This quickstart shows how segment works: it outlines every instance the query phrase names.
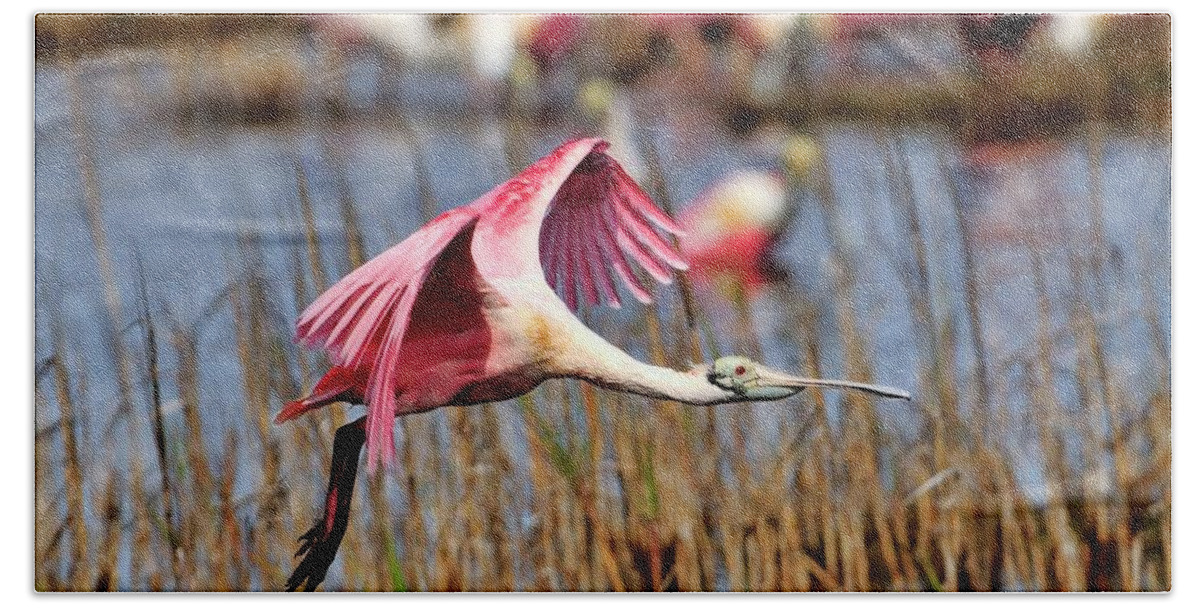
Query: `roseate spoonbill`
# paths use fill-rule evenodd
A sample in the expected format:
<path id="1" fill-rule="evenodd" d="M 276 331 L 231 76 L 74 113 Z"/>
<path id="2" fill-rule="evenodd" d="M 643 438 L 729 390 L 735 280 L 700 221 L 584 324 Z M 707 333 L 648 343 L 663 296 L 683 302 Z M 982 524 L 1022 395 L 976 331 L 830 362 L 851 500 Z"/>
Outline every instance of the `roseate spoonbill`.
<path id="1" fill-rule="evenodd" d="M 345 532 L 360 450 L 366 445 L 369 470 L 394 459 L 393 418 L 446 406 L 479 404 L 518 397 L 550 378 L 579 378 L 604 388 L 697 405 L 783 399 L 810 386 L 856 389 L 891 398 L 910 398 L 906 392 L 880 386 L 791 376 L 740 357 L 723 357 L 709 366 L 682 371 L 643 364 L 598 336 L 571 313 L 583 303 L 621 306 L 618 281 L 640 302 L 649 303 L 652 296 L 636 275 L 635 266 L 664 284 L 687 265 L 662 234 L 681 232 L 608 154 L 601 139 L 579 139 L 565 144 L 469 205 L 445 212 L 411 236 L 346 276 L 312 303 L 297 320 L 297 340 L 307 347 L 324 349 L 334 365 L 308 397 L 289 403 L 276 417 L 277 424 L 339 400 L 367 405 L 366 415 L 337 429 L 324 514 L 303 537 L 297 556 L 304 556 L 287 583 L 287 588 L 312 590 L 322 581 Z M 561 301 L 551 286 L 563 290 Z"/>
<path id="2" fill-rule="evenodd" d="M 783 171 L 739 170 L 726 175 L 703 190 L 680 215 L 684 234 L 679 241 L 686 261 L 703 283 L 718 290 L 731 300 L 744 295 L 753 296 L 770 283 L 787 279 L 787 273 L 776 258 L 775 247 L 794 219 L 797 209 L 788 195 L 789 182 L 794 187 L 810 184 L 821 153 L 817 143 L 810 137 L 797 134 L 786 138 L 780 146 L 779 159 Z"/>
<path id="3" fill-rule="evenodd" d="M 771 249 L 790 215 L 783 177 L 777 173 L 760 171 L 737 171 L 708 187 L 681 214 L 681 223 L 686 234 L 680 240 L 682 252 L 691 267 L 706 284 L 730 296 L 740 293 L 753 294 L 784 273 L 773 260 Z"/>

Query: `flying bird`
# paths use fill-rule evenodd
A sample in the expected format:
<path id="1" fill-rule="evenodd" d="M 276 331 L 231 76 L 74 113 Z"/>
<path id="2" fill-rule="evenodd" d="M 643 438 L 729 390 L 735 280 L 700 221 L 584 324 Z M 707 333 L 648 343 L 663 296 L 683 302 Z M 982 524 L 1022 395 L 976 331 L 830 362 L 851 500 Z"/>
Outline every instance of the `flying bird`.
<path id="1" fill-rule="evenodd" d="M 855 389 L 890 398 L 910 398 L 904 391 L 875 385 L 795 377 L 741 357 L 728 357 L 684 371 L 649 365 L 633 358 L 592 331 L 573 314 L 582 304 L 621 307 L 629 296 L 647 305 L 652 295 L 640 277 L 642 273 L 665 285 L 687 265 L 668 239 L 682 230 L 662 212 L 607 152 L 608 142 L 592 138 L 570 141 L 468 205 L 445 212 L 406 239 L 353 271 L 316 299 L 297 320 L 296 340 L 306 347 L 324 350 L 333 366 L 307 397 L 287 404 L 275 419 L 278 424 L 337 401 L 367 405 L 366 415 L 337 429 L 323 515 L 302 538 L 296 557 L 304 556 L 287 582 L 287 588 L 313 590 L 323 580 L 345 532 L 360 455 L 365 443 L 369 471 L 394 460 L 393 418 L 448 406 L 463 406 L 512 399 L 553 378 L 577 378 L 607 389 L 697 405 L 784 399 L 810 386 Z"/>

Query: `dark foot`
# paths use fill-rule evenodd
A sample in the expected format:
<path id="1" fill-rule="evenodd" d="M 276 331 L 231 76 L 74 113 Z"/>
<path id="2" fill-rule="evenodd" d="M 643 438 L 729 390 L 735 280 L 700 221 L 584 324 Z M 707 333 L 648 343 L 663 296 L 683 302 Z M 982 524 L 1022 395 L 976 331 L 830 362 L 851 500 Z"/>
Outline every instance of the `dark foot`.
<path id="1" fill-rule="evenodd" d="M 304 557 L 289 578 L 286 586 L 288 591 L 294 591 L 303 587 L 303 591 L 313 591 L 324 579 L 328 569 L 332 563 L 348 526 L 348 518 L 360 454 L 365 441 L 365 417 L 340 427 L 336 432 L 324 513 L 310 530 L 298 539 L 302 543 L 294 557 Z"/>

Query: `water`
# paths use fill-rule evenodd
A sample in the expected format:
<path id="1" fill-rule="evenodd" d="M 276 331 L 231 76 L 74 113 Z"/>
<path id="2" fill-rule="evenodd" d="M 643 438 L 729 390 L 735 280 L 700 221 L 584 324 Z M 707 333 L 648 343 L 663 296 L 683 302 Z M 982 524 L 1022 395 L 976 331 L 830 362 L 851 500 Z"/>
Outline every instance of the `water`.
<path id="1" fill-rule="evenodd" d="M 456 112 L 477 106 L 473 91 L 452 73 L 406 74 L 395 85 L 417 137 L 386 120 L 296 122 L 274 126 L 220 123 L 178 124 L 166 69 L 155 60 L 111 61 L 101 58 L 79 66 L 83 118 L 92 135 L 106 232 L 126 325 L 137 310 L 137 259 L 144 266 L 155 316 L 189 326 L 250 271 L 266 278 L 276 299 L 269 304 L 283 331 L 307 301 L 295 301 L 291 287 L 294 252 L 304 244 L 295 166 L 304 168 L 311 193 L 318 232 L 325 243 L 340 243 L 344 233 L 337 203 L 341 174 L 358 215 L 368 256 L 377 254 L 423 224 L 414 169 L 417 158 L 428 168 L 439 211 L 471 201 L 511 174 L 505 160 L 503 125 L 488 115 L 465 121 Z M 889 146 L 910 173 L 928 260 L 933 318 L 949 325 L 959 346 L 958 377 L 969 377 L 973 364 L 963 289 L 966 269 L 953 206 L 958 195 L 978 224 L 1012 219 L 1011 214 L 987 215 L 1024 195 L 1004 180 L 974 169 L 946 132 L 930 127 L 910 127 L 881 139 L 877 128 L 859 123 L 822 126 L 834 192 L 832 225 L 854 275 L 851 302 L 878 382 L 916 389 L 926 371 L 901 279 L 912 272 L 906 211 L 889 184 L 885 159 Z M 47 312 L 58 314 L 84 384 L 78 399 L 82 427 L 100 430 L 114 417 L 118 395 L 99 263 L 88 224 L 66 72 L 57 64 L 39 64 L 36 69 L 35 164 L 36 360 L 52 355 Z M 1170 368 L 1155 349 L 1156 338 L 1170 348 L 1170 332 L 1156 337 L 1145 319 L 1150 309 L 1170 328 L 1170 144 L 1153 138 L 1109 134 L 1103 141 L 1100 172 L 1104 252 L 1100 284 L 1081 287 L 1104 296 L 1103 339 L 1119 384 L 1135 404 L 1144 404 Z M 1038 316 L 1029 249 L 999 239 L 979 242 L 984 337 L 992 383 L 1005 387 L 995 407 L 1010 409 L 1018 420 L 1030 411 L 1024 365 L 1036 351 Z M 1043 205 L 1028 212 L 1059 210 L 1066 221 L 1038 244 L 1050 293 L 1052 327 L 1064 327 L 1078 292 L 1068 261 L 1088 248 L 1091 222 L 1087 149 L 1082 138 L 1066 137 L 1045 157 L 1050 164 L 1016 182 L 1033 185 Z M 775 160 L 759 143 L 734 140 L 720 130 L 720 121 L 680 126 L 648 115 L 639 132 L 663 160 L 667 190 L 678 210 L 716 178 L 735 169 L 775 167 Z M 801 213 L 781 244 L 782 261 L 820 312 L 817 331 L 827 338 L 821 367 L 826 376 L 844 376 L 835 320 L 833 242 L 814 191 L 794 193 Z M 213 451 L 246 400 L 227 306 L 200 332 L 202 414 Z M 778 339 L 789 322 L 770 293 L 753 308 L 769 365 L 795 367 L 798 355 Z M 1080 401 L 1072 374 L 1075 346 L 1069 336 L 1054 343 L 1056 394 L 1064 404 Z M 781 418 L 796 415 L 786 402 L 753 407 L 758 429 L 752 449 L 771 450 Z M 350 106 L 371 107 L 379 94 L 379 71 L 365 60 L 351 69 Z M 887 427 L 903 438 L 923 431 L 911 404 L 883 401 L 876 405 Z M 1040 463 L 1022 460 L 1028 432 L 1011 439 L 1012 452 L 1031 495 L 1039 496 Z M 535 159 L 574 132 L 571 126 L 552 124 L 531 135 Z M 525 450 L 516 407 L 500 409 L 511 450 Z M 331 280 L 347 272 L 342 246 L 325 247 L 324 271 Z M 261 267 L 246 268 L 238 244 L 251 235 L 262 244 Z M 51 393 L 37 421 L 42 429 L 59 418 Z M 595 312 L 597 328 L 621 321 L 623 313 Z M 126 332 L 121 338 L 136 350 L 139 332 Z M 671 290 L 660 290 L 666 307 L 677 305 Z M 97 458 L 87 465 L 97 472 L 112 464 Z M 941 153 L 949 155 L 949 176 L 938 165 Z M 178 407 L 167 383 L 168 415 Z M 144 450 L 153 449 L 148 428 L 142 428 Z M 717 335 L 726 352 L 732 347 L 732 336 Z M 174 361 L 167 357 L 163 376 L 172 377 Z M 722 307 L 709 309 L 720 327 Z M 239 488 L 253 488 L 253 479 L 240 479 Z"/>

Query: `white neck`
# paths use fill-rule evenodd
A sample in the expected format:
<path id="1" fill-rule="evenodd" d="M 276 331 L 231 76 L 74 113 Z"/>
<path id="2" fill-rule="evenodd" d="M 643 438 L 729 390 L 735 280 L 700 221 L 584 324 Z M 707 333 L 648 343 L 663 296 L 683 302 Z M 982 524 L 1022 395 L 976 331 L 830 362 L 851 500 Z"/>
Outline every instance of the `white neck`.
<path id="1" fill-rule="evenodd" d="M 557 354 L 555 364 L 557 375 L 579 378 L 606 389 L 637 394 L 657 399 L 670 400 L 695 405 L 715 405 L 739 400 L 735 393 L 720 388 L 709 382 L 703 373 L 689 373 L 647 364 L 636 359 L 609 343 L 573 318 L 577 326 L 571 328 L 569 345 Z"/>

